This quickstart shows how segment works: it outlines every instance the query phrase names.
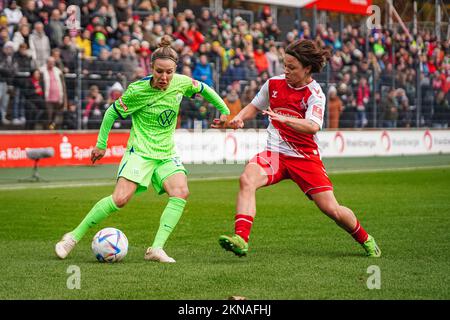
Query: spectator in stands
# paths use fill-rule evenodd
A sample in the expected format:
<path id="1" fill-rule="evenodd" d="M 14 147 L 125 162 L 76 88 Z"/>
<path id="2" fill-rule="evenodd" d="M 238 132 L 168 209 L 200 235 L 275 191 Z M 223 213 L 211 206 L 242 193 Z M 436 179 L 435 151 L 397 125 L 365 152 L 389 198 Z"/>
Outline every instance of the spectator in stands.
<path id="1" fill-rule="evenodd" d="M 113 7 L 109 2 L 108 0 L 103 0 L 99 5 L 97 10 L 94 14 L 99 17 L 101 22 L 105 27 L 106 31 L 110 34 L 117 28 L 117 21 L 115 12 Z"/>
<path id="2" fill-rule="evenodd" d="M 148 75 L 143 68 L 139 67 L 137 67 L 134 72 L 133 77 L 131 81 L 131 82 L 139 80 L 147 76 L 149 76 Z"/>
<path id="3" fill-rule="evenodd" d="M 152 48 L 156 48 L 161 38 L 164 34 L 163 28 L 162 25 L 158 24 L 154 24 L 152 28 L 148 31 L 146 31 L 144 35 L 144 39 L 148 41 L 150 43 L 150 47 Z"/>
<path id="4" fill-rule="evenodd" d="M 25 41 L 24 43 L 20 44 L 19 49 L 15 54 L 14 52 L 14 60 L 17 64 L 17 71 L 20 72 L 26 73 L 26 72 L 30 73 L 33 70 L 37 68 L 36 63 L 32 58 L 27 44 Z"/>
<path id="5" fill-rule="evenodd" d="M 185 45 L 191 46 L 193 42 L 193 39 L 190 38 L 188 34 L 189 28 L 189 23 L 186 21 L 182 21 L 177 28 L 177 31 L 174 32 L 173 35 L 175 38 L 175 39 L 179 39 L 183 41 Z"/>
<path id="6" fill-rule="evenodd" d="M 3 124 L 8 124 L 11 122 L 6 118 L 10 99 L 10 94 L 8 86 L 12 83 L 13 77 L 17 70 L 17 64 L 14 60 L 13 56 L 14 52 L 14 47 L 13 42 L 9 41 L 5 43 L 0 54 L 0 104 L 1 120 Z"/>
<path id="7" fill-rule="evenodd" d="M 365 128 L 368 123 L 366 112 L 368 105 L 370 97 L 370 92 L 369 87 L 367 83 L 367 78 L 361 77 L 359 83 L 357 90 L 356 99 L 356 105 L 357 115 L 356 124 L 355 124 L 357 128 Z"/>
<path id="8" fill-rule="evenodd" d="M 83 128 L 88 129 L 99 129 L 100 125 L 103 118 L 104 108 L 104 99 L 100 91 L 98 86 L 93 85 L 89 88 L 89 92 L 82 116 L 82 120 Z"/>
<path id="9" fill-rule="evenodd" d="M 443 91 L 439 91 L 437 95 L 436 100 L 434 107 L 432 119 L 432 124 L 433 128 L 448 128 L 449 117 L 450 113 L 449 100 L 445 97 L 445 93 Z"/>
<path id="10" fill-rule="evenodd" d="M 212 24 L 212 25 L 208 33 L 207 34 L 207 41 L 211 43 L 215 42 L 222 43 L 223 41 L 222 36 L 220 32 L 219 28 L 217 24 Z"/>
<path id="11" fill-rule="evenodd" d="M 79 50 L 81 50 L 84 58 L 88 58 L 92 56 L 91 32 L 87 29 L 86 29 L 81 32 L 79 32 L 79 34 L 76 38 L 76 45 Z"/>
<path id="12" fill-rule="evenodd" d="M 61 57 L 61 50 L 58 48 L 53 48 L 51 51 L 51 57 L 53 57 L 55 62 L 55 67 L 56 67 L 65 73 L 69 72 L 68 71 L 68 68 L 66 68 L 64 63 Z"/>
<path id="13" fill-rule="evenodd" d="M 398 88 L 396 92 L 396 97 L 398 102 L 399 108 L 399 118 L 398 116 L 399 127 L 401 127 L 410 128 L 412 124 L 412 116 L 413 118 L 412 112 L 410 108 L 409 100 L 404 89 L 400 88 Z"/>
<path id="14" fill-rule="evenodd" d="M 104 33 L 100 32 L 96 32 L 95 34 L 94 41 L 92 47 L 92 54 L 97 57 L 99 56 L 102 49 L 106 49 L 109 53 L 111 50 L 110 46 L 106 44 L 106 37 Z"/>
<path id="15" fill-rule="evenodd" d="M 68 35 L 67 35 L 63 37 L 62 45 L 59 47 L 60 51 L 61 59 L 66 69 L 66 70 L 63 71 L 66 73 L 72 73 L 76 71 L 75 69 L 77 64 L 77 50 L 76 39 L 72 38 Z"/>
<path id="16" fill-rule="evenodd" d="M 30 48 L 33 58 L 36 62 L 37 66 L 40 67 L 45 65 L 49 56 L 51 52 L 51 48 L 49 39 L 44 32 L 44 26 L 42 22 L 36 22 L 34 25 L 34 29 L 29 39 L 30 44 Z"/>
<path id="17" fill-rule="evenodd" d="M 259 74 L 255 64 L 255 62 L 253 58 L 249 58 L 246 62 L 245 65 L 246 79 L 249 80 L 255 80 L 258 78 Z"/>
<path id="18" fill-rule="evenodd" d="M 208 86 L 213 87 L 213 71 L 212 67 L 209 62 L 207 57 L 205 53 L 200 56 L 199 62 L 195 65 L 193 72 L 193 78 L 197 80 L 199 80 L 207 84 Z"/>
<path id="19" fill-rule="evenodd" d="M 25 95 L 25 88 L 29 78 L 31 70 L 36 67 L 34 62 L 29 55 L 27 44 L 25 42 L 20 45 L 18 52 L 14 53 L 13 59 L 16 66 L 16 74 L 9 76 L 14 77 L 13 83 L 14 89 L 14 95 L 12 109 L 12 125 L 24 125 L 26 121 L 26 113 L 25 106 L 26 108 L 24 93 Z"/>
<path id="20" fill-rule="evenodd" d="M 19 25 L 18 31 L 14 32 L 14 34 L 12 38 L 12 40 L 14 44 L 14 51 L 18 51 L 20 44 L 25 43 L 26 43 L 29 48 L 30 33 L 30 29 L 29 25 L 26 23 Z"/>
<path id="21" fill-rule="evenodd" d="M 341 100 L 343 104 L 343 110 L 340 117 L 339 128 L 354 128 L 355 124 L 356 112 L 356 101 L 350 88 L 344 80 L 338 84 L 337 92 L 338 90 L 338 95 Z"/>
<path id="22" fill-rule="evenodd" d="M 9 38 L 8 30 L 6 26 L 0 26 L 0 48 L 4 48 L 3 47 L 6 42 L 10 41 L 10 36 Z M 1 22 L 2 18 L 6 18 L 4 16 L 0 16 L 0 20 Z"/>
<path id="23" fill-rule="evenodd" d="M 130 47 L 126 44 L 121 44 L 119 48 L 121 53 L 121 63 L 123 67 L 123 71 L 128 81 L 132 81 L 130 80 L 133 79 L 133 75 L 135 70 L 138 66 L 138 62 L 137 57 L 134 51 L 134 47 Z"/>
<path id="24" fill-rule="evenodd" d="M 191 41 L 188 45 L 189 45 L 194 53 L 198 51 L 199 47 L 205 40 L 205 38 L 202 34 L 202 33 L 197 30 L 197 26 L 195 23 L 191 23 L 188 30 L 186 34 Z"/>
<path id="25" fill-rule="evenodd" d="M 24 94 L 26 101 L 26 129 L 46 129 L 48 124 L 46 113 L 45 101 L 44 92 L 44 85 L 41 73 L 37 68 L 31 71 L 31 75 L 25 86 Z"/>
<path id="26" fill-rule="evenodd" d="M 382 112 L 381 117 L 382 115 L 383 127 L 390 128 L 395 128 L 397 127 L 397 123 L 399 112 L 399 107 L 398 102 L 396 98 L 396 89 L 394 88 L 390 88 L 388 95 L 384 101 L 383 102 L 381 108 Z"/>
<path id="27" fill-rule="evenodd" d="M 108 79 L 123 80 L 125 79 L 124 68 L 121 57 L 121 52 L 119 48 L 113 48 L 111 52 L 111 55 L 109 59 L 109 63 L 110 67 L 108 71 Z"/>
<path id="28" fill-rule="evenodd" d="M 65 26 L 61 19 L 61 15 L 60 10 L 56 8 L 52 10 L 48 25 L 50 33 L 49 32 L 49 37 L 50 43 L 52 47 L 58 47 L 62 45 L 66 27 Z"/>
<path id="29" fill-rule="evenodd" d="M 233 89 L 228 92 L 228 93 L 224 99 L 224 101 L 230 110 L 230 115 L 229 115 L 227 120 L 225 123 L 225 127 L 227 127 L 229 121 L 230 121 L 240 112 L 242 108 L 242 104 L 237 91 Z"/>
<path id="30" fill-rule="evenodd" d="M 105 110 L 113 103 L 123 94 L 124 90 L 123 86 L 118 82 L 116 82 L 108 89 L 107 94 L 107 98 L 104 105 L 103 110 Z M 117 121 L 114 123 L 113 128 L 120 128 L 127 124 L 130 124 L 130 119 L 126 120 Z"/>
<path id="31" fill-rule="evenodd" d="M 10 36 L 12 36 L 14 31 L 16 27 L 19 23 L 23 15 L 21 10 L 18 6 L 16 0 L 12 0 L 10 1 L 9 2 L 8 7 L 4 9 L 4 13 L 6 16 L 8 23 L 8 31 Z"/>
<path id="32" fill-rule="evenodd" d="M 196 22 L 198 26 L 200 34 L 207 35 L 211 28 L 214 23 L 211 17 L 211 15 L 209 9 L 205 8 L 203 9 L 202 9 L 200 18 L 197 19 Z"/>
<path id="33" fill-rule="evenodd" d="M 37 22 L 41 21 L 38 12 L 36 8 L 36 4 L 35 0 L 25 0 L 25 2 L 22 9 L 21 10 L 24 17 L 26 17 L 29 24 L 33 25 Z"/>
<path id="34" fill-rule="evenodd" d="M 284 70 L 283 69 L 283 64 L 282 57 L 280 57 L 277 49 L 275 45 L 271 45 L 269 49 L 270 50 L 266 53 L 266 57 L 268 62 L 268 68 L 267 70 L 270 77 L 272 77 L 278 75 L 283 74 Z"/>
<path id="35" fill-rule="evenodd" d="M 89 65 L 89 73 L 90 71 L 89 77 L 93 79 L 99 79 L 102 81 L 93 81 L 89 83 L 97 84 L 103 93 L 106 89 L 108 84 L 108 80 L 110 80 L 112 76 L 111 69 L 112 68 L 110 60 L 109 61 L 110 56 L 110 52 L 106 49 L 101 49 L 100 54 L 97 60 L 92 61 Z"/>
<path id="36" fill-rule="evenodd" d="M 260 74 L 265 71 L 267 71 L 269 66 L 268 65 L 269 63 L 266 55 L 262 46 L 258 46 L 255 51 L 254 54 L 254 58 L 256 69 L 257 69 L 259 74 Z"/>
<path id="37" fill-rule="evenodd" d="M 245 80 L 247 77 L 245 68 L 238 57 L 233 58 L 233 64 L 231 64 L 226 72 L 223 77 L 223 81 L 226 86 L 232 85 L 234 82 L 238 82 L 241 80 Z"/>
<path id="38" fill-rule="evenodd" d="M 337 93 L 337 91 L 336 87 L 332 86 L 331 86 L 328 91 L 327 108 L 328 106 L 328 119 L 327 128 L 331 129 L 335 129 L 339 128 L 339 126 L 340 116 L 344 108 L 342 102 Z"/>
<path id="39" fill-rule="evenodd" d="M 126 0 L 117 0 L 114 9 L 115 9 L 116 17 L 117 22 L 119 23 L 122 21 L 126 22 L 130 24 L 132 22 L 131 7 L 129 7 Z"/>
<path id="40" fill-rule="evenodd" d="M 138 66 L 143 69 L 146 75 L 150 74 L 151 72 L 151 51 L 149 48 L 143 47 L 142 48 L 141 47 L 137 56 Z"/>
<path id="41" fill-rule="evenodd" d="M 68 105 L 67 110 L 65 110 L 63 114 L 63 118 L 62 129 L 67 130 L 76 130 L 78 127 L 78 116 L 77 107 L 75 103 L 73 102 L 69 102 Z"/>
<path id="42" fill-rule="evenodd" d="M 53 57 L 49 57 L 46 64 L 40 68 L 44 82 L 45 101 L 48 119 L 48 128 L 52 130 L 61 128 L 63 111 L 67 105 L 67 95 L 65 81 L 63 73 L 60 69 L 55 66 L 55 61 Z"/>

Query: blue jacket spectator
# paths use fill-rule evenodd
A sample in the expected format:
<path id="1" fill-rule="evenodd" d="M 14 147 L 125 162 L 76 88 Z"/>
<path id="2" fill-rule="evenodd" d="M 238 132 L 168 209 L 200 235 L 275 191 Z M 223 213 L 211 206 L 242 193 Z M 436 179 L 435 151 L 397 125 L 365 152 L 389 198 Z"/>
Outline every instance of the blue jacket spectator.
<path id="1" fill-rule="evenodd" d="M 95 36 L 95 39 L 92 45 L 92 54 L 97 57 L 100 55 L 101 49 L 106 49 L 110 52 L 111 52 L 111 48 L 106 44 L 106 36 L 102 33 L 101 32 L 97 32 Z"/>
<path id="2" fill-rule="evenodd" d="M 229 66 L 225 74 L 223 79 L 226 85 L 227 86 L 231 84 L 236 81 L 245 80 L 247 79 L 247 74 L 245 66 L 242 64 L 241 60 L 237 57 L 236 56 L 233 60 L 234 64 Z"/>
<path id="3" fill-rule="evenodd" d="M 193 78 L 197 80 L 201 81 L 208 85 L 208 86 L 213 87 L 213 73 L 212 66 L 209 64 L 207 56 L 203 53 L 200 57 L 200 61 L 196 65 L 194 68 L 193 73 Z"/>

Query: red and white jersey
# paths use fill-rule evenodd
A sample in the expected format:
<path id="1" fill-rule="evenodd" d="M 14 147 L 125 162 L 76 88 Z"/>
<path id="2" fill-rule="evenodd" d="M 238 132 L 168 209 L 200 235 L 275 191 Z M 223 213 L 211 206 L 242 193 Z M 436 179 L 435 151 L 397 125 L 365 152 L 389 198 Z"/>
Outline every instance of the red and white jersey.
<path id="1" fill-rule="evenodd" d="M 319 84 L 314 80 L 304 86 L 299 88 L 295 88 L 289 85 L 285 79 L 284 75 L 271 77 L 262 87 L 251 103 L 261 110 L 267 110 L 270 105 L 272 111 L 281 115 L 301 119 L 308 119 L 318 124 L 322 129 L 326 100 L 325 96 Z M 277 152 L 296 157 L 308 158 L 312 155 L 320 155 L 317 136 L 296 131 L 292 128 L 277 121 L 270 121 L 268 128 L 268 133 L 267 150 Z"/>

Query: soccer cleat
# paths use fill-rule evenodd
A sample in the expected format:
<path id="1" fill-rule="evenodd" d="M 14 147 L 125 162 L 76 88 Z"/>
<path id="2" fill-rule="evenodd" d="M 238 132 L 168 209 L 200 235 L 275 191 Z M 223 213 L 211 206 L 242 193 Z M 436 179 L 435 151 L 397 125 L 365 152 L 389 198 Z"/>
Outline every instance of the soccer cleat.
<path id="1" fill-rule="evenodd" d="M 76 241 L 71 233 L 66 233 L 60 241 L 56 244 L 55 249 L 56 255 L 61 259 L 65 259 L 68 255 L 73 249 L 77 243 L 77 241 Z"/>
<path id="2" fill-rule="evenodd" d="M 221 247 L 228 251 L 232 251 L 235 255 L 240 256 L 238 257 L 246 256 L 248 251 L 248 244 L 241 236 L 234 234 L 236 235 L 230 236 L 223 235 L 219 237 L 219 243 Z"/>
<path id="3" fill-rule="evenodd" d="M 366 252 L 366 255 L 369 257 L 380 257 L 381 255 L 381 251 L 377 244 L 376 245 L 375 239 L 371 236 L 369 234 L 368 238 L 362 245 Z"/>
<path id="4" fill-rule="evenodd" d="M 176 261 L 172 258 L 168 256 L 162 248 L 153 248 L 149 247 L 146 252 L 144 258 L 145 260 L 162 262 L 167 263 L 175 263 Z"/>

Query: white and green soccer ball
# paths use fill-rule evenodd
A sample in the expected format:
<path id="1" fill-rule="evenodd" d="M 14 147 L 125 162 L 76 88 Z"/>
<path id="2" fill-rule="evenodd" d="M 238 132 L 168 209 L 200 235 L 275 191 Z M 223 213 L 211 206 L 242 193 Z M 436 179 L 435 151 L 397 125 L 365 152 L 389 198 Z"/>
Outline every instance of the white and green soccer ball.
<path id="1" fill-rule="evenodd" d="M 124 233 L 118 229 L 110 227 L 103 229 L 96 233 L 92 241 L 92 250 L 94 254 L 98 261 L 103 262 L 116 262 L 120 261 L 127 255 L 128 249 L 128 240 Z"/>

